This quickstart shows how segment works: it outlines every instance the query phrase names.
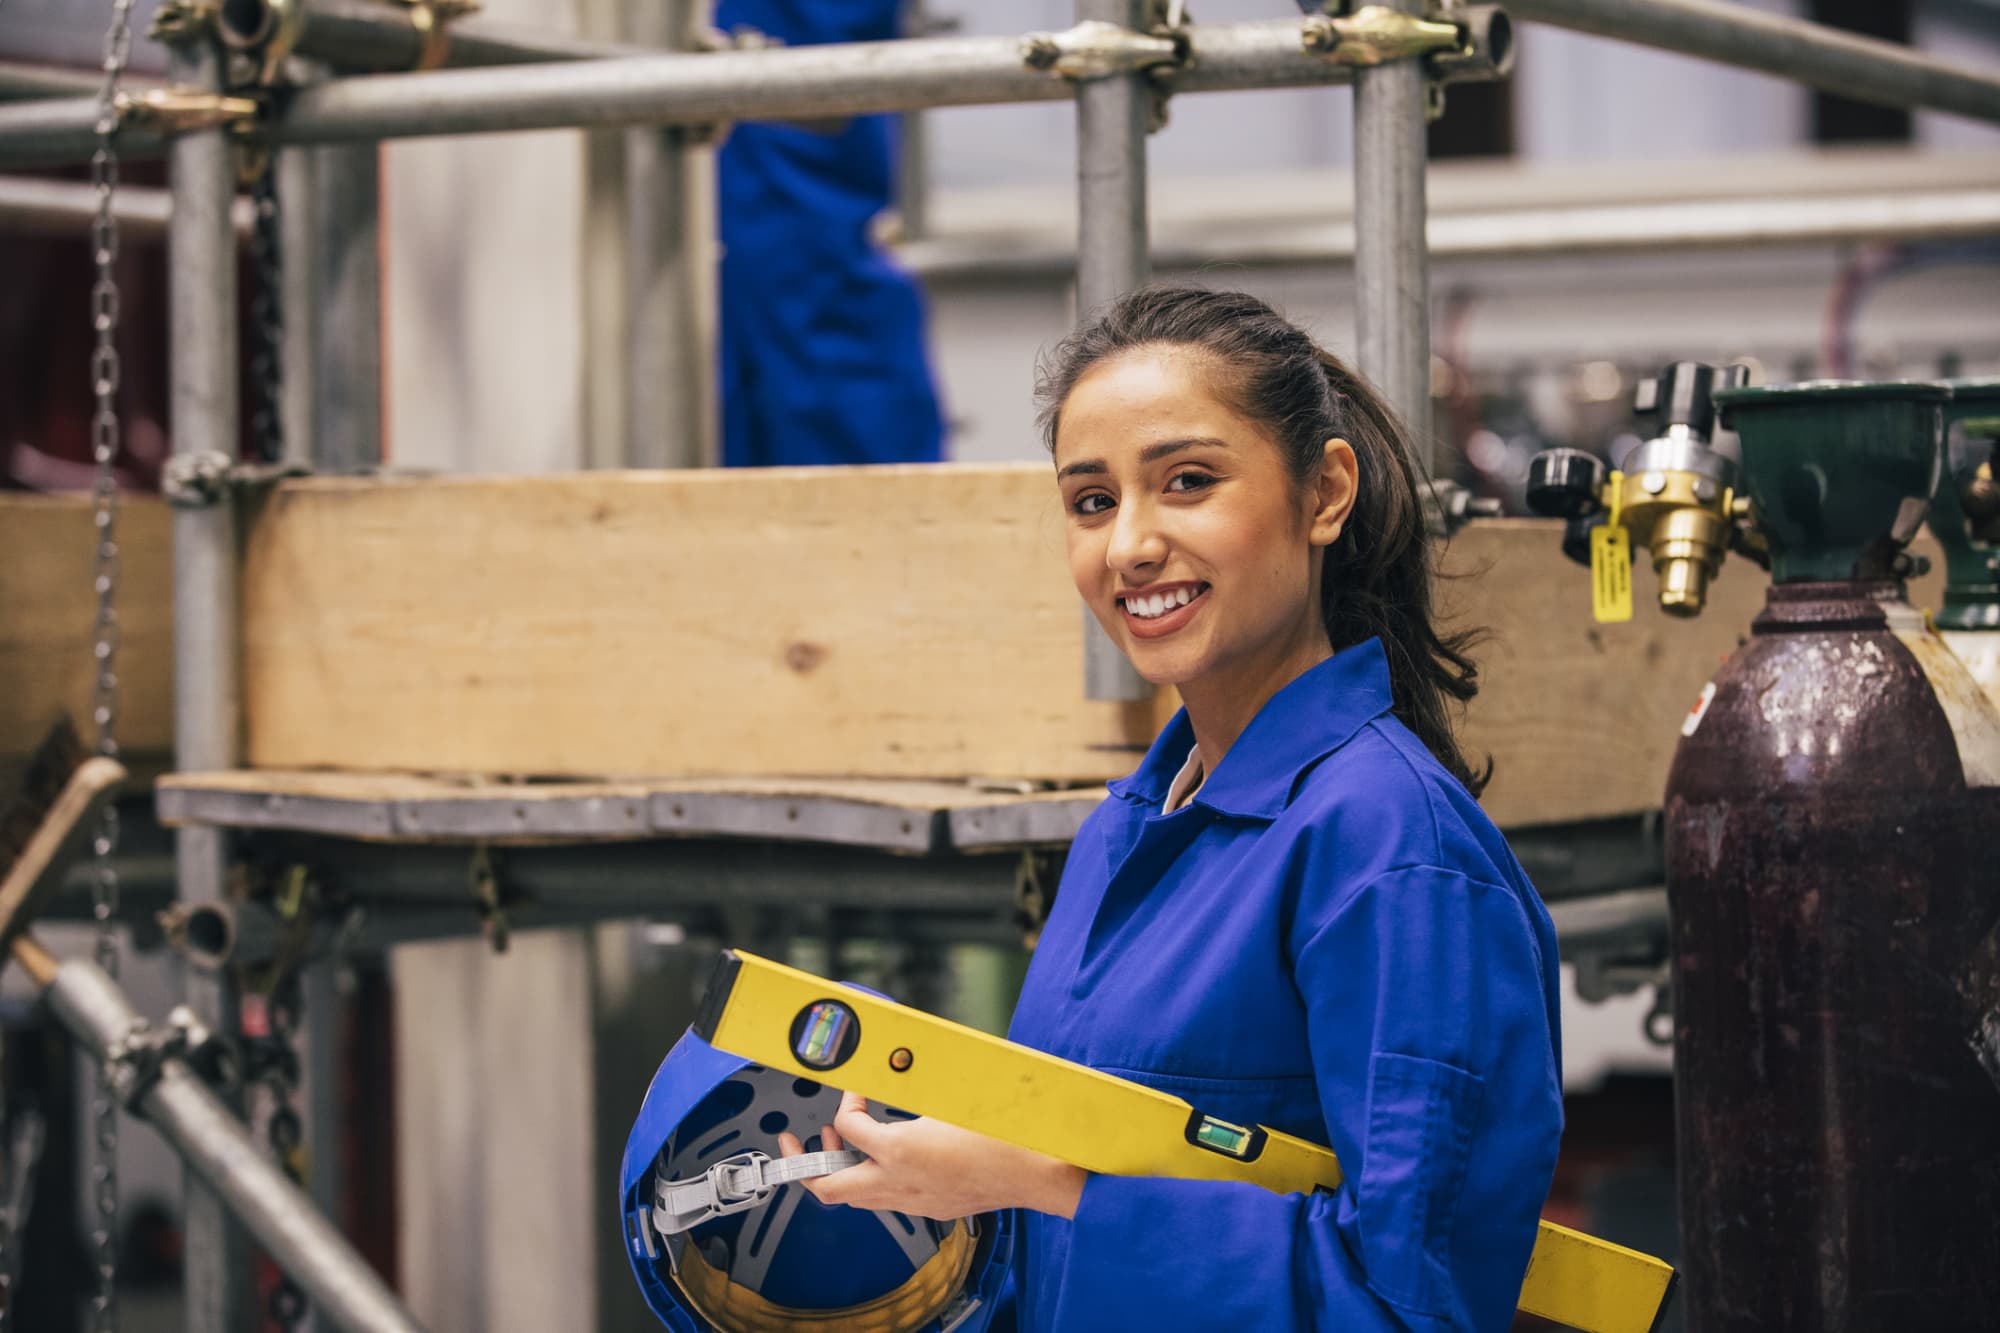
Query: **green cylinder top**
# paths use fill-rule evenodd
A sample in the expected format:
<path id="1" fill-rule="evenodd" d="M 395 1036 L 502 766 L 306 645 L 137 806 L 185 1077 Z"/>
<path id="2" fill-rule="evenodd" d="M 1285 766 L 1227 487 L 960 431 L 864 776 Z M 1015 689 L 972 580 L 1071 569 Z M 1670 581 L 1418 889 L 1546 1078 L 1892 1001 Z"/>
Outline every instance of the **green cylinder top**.
<path id="1" fill-rule="evenodd" d="M 1773 578 L 1779 582 L 1892 577 L 1896 553 L 1916 534 L 1938 482 L 1942 454 L 1944 410 L 1952 391 L 1935 383 L 1818 381 L 1789 385 L 1722 390 L 1713 396 L 1724 423 L 1740 435 L 1744 482 L 1771 547 Z"/>
<path id="2" fill-rule="evenodd" d="M 1943 604 L 1936 616 L 1939 625 L 1951 628 L 2000 628 L 2000 549 L 1969 538 L 1966 520 L 1958 502 L 1958 487 L 1968 481 L 1982 459 L 1993 456 L 1983 443 L 2000 435 L 2000 379 L 1961 379 L 1945 381 L 1953 395 L 1944 412 L 1946 431 L 1943 471 L 1929 523 L 1945 554 L 1947 580 Z"/>

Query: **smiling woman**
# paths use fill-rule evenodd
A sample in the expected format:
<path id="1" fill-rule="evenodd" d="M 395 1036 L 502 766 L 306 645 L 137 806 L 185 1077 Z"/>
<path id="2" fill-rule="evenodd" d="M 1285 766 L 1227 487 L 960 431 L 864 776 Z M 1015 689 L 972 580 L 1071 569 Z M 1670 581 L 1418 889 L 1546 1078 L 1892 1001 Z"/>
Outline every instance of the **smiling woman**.
<path id="1" fill-rule="evenodd" d="M 1022 1330 L 1501 1330 L 1510 1326 L 1561 1135 L 1556 950 L 1547 911 L 1474 795 L 1481 783 L 1454 740 L 1447 706 L 1476 689 L 1462 642 L 1432 625 L 1428 538 L 1398 424 L 1368 387 L 1267 306 L 1244 295 L 1148 288 L 1110 304 L 1052 352 L 1040 376 L 1042 415 L 1064 510 L 1070 570 L 1081 597 L 1146 677 L 1178 686 L 1185 706 L 1077 834 L 1012 1023 L 1013 1040 L 1170 1092 L 1220 1123 L 1265 1126 L 1333 1147 L 1347 1176 L 1336 1192 L 1283 1195 L 1232 1182 L 1101 1176 L 937 1122 L 878 1123 L 850 1096 L 823 1140 L 859 1148 L 870 1160 L 807 1185 L 821 1200 L 945 1219 L 1005 1207 L 1023 1210 L 1011 1280 L 1013 1325 Z"/>
<path id="2" fill-rule="evenodd" d="M 1278 686 L 1331 653 L 1379 636 L 1390 657 L 1397 714 L 1475 795 L 1486 784 L 1457 747 L 1447 708 L 1477 693 L 1476 671 L 1465 651 L 1474 634 L 1442 635 L 1433 622 L 1429 540 L 1403 428 L 1369 385 L 1265 304 L 1244 294 L 1153 287 L 1116 302 L 1058 346 L 1043 365 L 1038 391 L 1045 441 L 1054 456 L 1068 519 L 1070 564 L 1080 593 L 1112 637 L 1154 683 L 1213 688 L 1234 707 L 1190 709 L 1225 726 L 1235 713 L 1244 723 Z M 1152 597 L 1178 591 L 1179 570 L 1160 568 L 1155 557 L 1169 547 L 1189 567 L 1219 540 L 1218 558 L 1254 580 L 1203 634 L 1152 647 L 1197 618 L 1153 617 Z M 1216 668 L 1243 665 L 1276 672 L 1270 689 Z M 1203 743 L 1203 753 L 1218 763 L 1235 731 Z M 1283 625 L 1256 623 L 1258 611 L 1290 619 Z M 1259 641 L 1259 630 L 1289 639 L 1283 644 Z"/>

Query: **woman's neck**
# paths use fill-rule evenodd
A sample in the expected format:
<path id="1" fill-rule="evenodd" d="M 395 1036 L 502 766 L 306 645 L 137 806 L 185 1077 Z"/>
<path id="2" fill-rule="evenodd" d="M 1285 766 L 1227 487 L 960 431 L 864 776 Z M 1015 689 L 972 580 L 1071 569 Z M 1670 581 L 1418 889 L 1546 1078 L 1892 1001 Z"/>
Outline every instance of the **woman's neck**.
<path id="1" fill-rule="evenodd" d="M 1305 636 L 1284 651 L 1182 683 L 1179 688 L 1196 741 L 1196 750 L 1205 773 L 1213 774 L 1221 760 L 1262 708 L 1282 689 L 1306 671 L 1335 655 L 1323 632 Z"/>

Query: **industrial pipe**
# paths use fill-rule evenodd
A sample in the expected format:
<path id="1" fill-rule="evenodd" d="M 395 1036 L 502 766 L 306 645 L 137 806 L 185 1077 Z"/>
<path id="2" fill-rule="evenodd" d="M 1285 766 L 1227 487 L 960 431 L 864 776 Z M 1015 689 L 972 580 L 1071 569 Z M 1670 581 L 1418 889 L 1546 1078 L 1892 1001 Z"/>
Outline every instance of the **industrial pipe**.
<path id="1" fill-rule="evenodd" d="M 739 120 L 798 121 L 944 106 L 1068 100 L 1076 93 L 1072 81 L 1026 63 L 1017 37 L 938 37 L 792 48 L 671 54 L 514 67 L 355 77 L 301 90 L 260 133 L 274 143 L 291 144 L 549 129 L 652 125 L 702 125 Z M 1306 53 L 1299 19 L 1281 19 L 1188 28 L 1191 62 L 1180 70 L 1152 75 L 1171 93 L 1334 85 L 1352 82 L 1355 67 Z M 0 107 L 0 165 L 86 159 L 94 146 L 95 100 L 65 98 Z M 1490 50 L 1441 58 L 1439 70 L 1446 79 L 1493 77 L 1500 67 Z M 150 127 L 134 123 L 120 129 L 120 152 L 133 157 L 160 150 L 161 135 Z M 1466 19 L 1466 30 L 1506 50 L 1505 27 Z"/>
<path id="2" fill-rule="evenodd" d="M 1847 33 L 1827 26 L 1719 0 L 1509 0 L 1513 16 L 1775 75 L 1858 100 L 1890 106 L 1938 110 L 1987 121 L 2000 121 L 2000 78 L 1937 60 L 1897 44 Z"/>
<path id="3" fill-rule="evenodd" d="M 309 1297 L 316 1314 L 347 1333 L 424 1333 L 420 1325 L 369 1266 L 262 1149 L 241 1122 L 178 1055 L 163 1055 L 156 1074 L 136 1097 L 136 1107 Z M 64 1027 L 101 1064 L 130 1049 L 130 1037 L 144 1028 L 143 1020 L 113 981 L 91 962 L 73 959 L 57 967 L 46 991 L 51 1010 Z"/>

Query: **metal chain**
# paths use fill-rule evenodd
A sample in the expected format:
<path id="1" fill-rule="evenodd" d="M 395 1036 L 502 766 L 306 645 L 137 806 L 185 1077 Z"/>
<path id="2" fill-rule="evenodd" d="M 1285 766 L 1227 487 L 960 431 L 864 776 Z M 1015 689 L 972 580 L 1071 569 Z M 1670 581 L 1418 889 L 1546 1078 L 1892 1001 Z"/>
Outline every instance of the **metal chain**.
<path id="1" fill-rule="evenodd" d="M 284 454 L 282 345 L 283 341 L 282 258 L 276 151 L 269 151 L 250 190 L 255 214 L 251 245 L 256 284 L 252 301 L 252 317 L 255 334 L 251 368 L 254 396 L 252 440 L 261 462 L 282 463 Z"/>
<path id="2" fill-rule="evenodd" d="M 301 1020 L 302 989 L 297 971 L 292 969 L 265 998 L 265 1035 L 257 1062 L 262 1080 L 274 1100 L 266 1125 L 266 1138 L 279 1164 L 300 1189 L 308 1188 L 306 1164 L 303 1155 L 304 1125 L 295 1104 L 301 1083 L 301 1066 L 297 1048 L 297 1036 Z M 304 1325 L 308 1309 L 306 1295 L 288 1275 L 281 1272 L 270 1295 L 267 1313 L 274 1324 L 288 1332 Z"/>
<path id="3" fill-rule="evenodd" d="M 97 205 L 91 235 L 95 279 L 91 296 L 91 316 L 95 340 L 90 369 L 94 407 L 91 431 L 94 464 L 93 512 L 96 532 L 93 714 L 99 755 L 116 758 L 119 695 L 116 660 L 120 636 L 115 600 L 119 569 L 116 523 L 118 504 L 116 464 L 121 434 L 116 401 L 122 373 L 116 341 L 121 298 L 116 278 L 120 236 L 112 199 L 119 178 L 114 138 L 119 124 L 119 86 L 130 56 L 132 0 L 116 0 L 103 48 L 103 78 L 95 127 L 98 143 L 90 164 Z M 88 1311 L 91 1333 L 117 1333 L 118 1198 L 119 1106 L 101 1070 L 93 1085 L 92 1110 L 96 1156 L 91 1193 L 95 1216 L 90 1237 L 96 1283 Z M 113 859 L 120 834 L 116 805 L 108 802 L 93 842 L 94 864 L 92 916 L 96 927 L 94 955 L 98 965 L 115 978 L 118 970 L 116 922 L 119 908 L 119 884 Z"/>

